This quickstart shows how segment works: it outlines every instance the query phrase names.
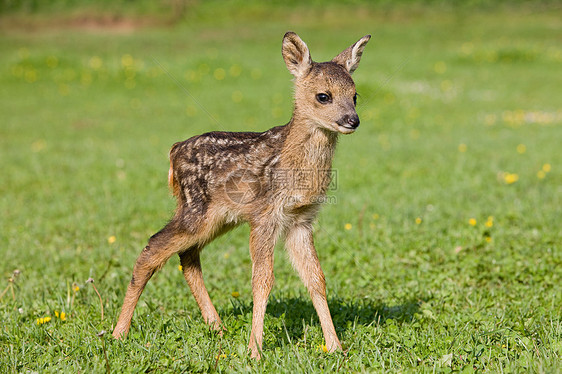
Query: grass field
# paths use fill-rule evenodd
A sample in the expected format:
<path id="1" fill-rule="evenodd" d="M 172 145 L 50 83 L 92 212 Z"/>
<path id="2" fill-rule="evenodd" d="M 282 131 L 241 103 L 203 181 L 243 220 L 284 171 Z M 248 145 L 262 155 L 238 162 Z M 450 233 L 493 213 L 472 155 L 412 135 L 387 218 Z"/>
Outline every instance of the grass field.
<path id="1" fill-rule="evenodd" d="M 135 21 L 116 19 L 112 25 L 80 27 L 80 22 L 48 22 L 50 15 L 17 16 L 42 25 L 37 28 L 5 27 L 0 37 L 0 256 L 0 321 L 0 372 L 388 372 L 562 372 L 562 99 L 562 9 L 552 6 L 441 8 L 427 5 L 384 7 L 353 6 L 239 7 L 211 2 L 190 10 L 183 20 L 171 25 L 136 27 Z M 306 291 L 280 247 L 276 254 L 276 279 L 265 320 L 263 361 L 254 363 L 246 354 L 252 308 L 247 226 L 236 230 L 209 245 L 201 256 L 207 287 L 228 330 L 221 339 L 207 330 L 174 257 L 149 283 L 136 310 L 129 339 L 121 342 L 110 338 L 135 259 L 148 240 L 171 216 L 175 205 L 167 189 L 168 151 L 172 143 L 209 130 L 260 131 L 289 121 L 292 106 L 290 77 L 281 58 L 281 39 L 286 30 L 294 30 L 308 43 L 315 61 L 328 60 L 367 33 L 373 35 L 354 78 L 360 95 L 357 109 L 363 123 L 355 134 L 341 137 L 334 164 L 337 174 L 337 188 L 317 219 L 316 244 L 327 281 L 330 309 L 347 355 L 323 353 L 323 333 Z M 1 20 L 16 27 L 6 14 Z"/>

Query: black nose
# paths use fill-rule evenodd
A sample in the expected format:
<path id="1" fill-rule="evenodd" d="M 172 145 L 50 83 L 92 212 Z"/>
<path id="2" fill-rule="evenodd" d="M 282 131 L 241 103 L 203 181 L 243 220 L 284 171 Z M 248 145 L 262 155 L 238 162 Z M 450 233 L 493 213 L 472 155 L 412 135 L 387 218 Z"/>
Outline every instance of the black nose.
<path id="1" fill-rule="evenodd" d="M 357 114 L 353 114 L 355 115 L 348 115 L 344 116 L 343 120 L 344 124 L 350 127 L 355 129 L 356 128 L 359 126 L 360 122 L 359 118 Z"/>

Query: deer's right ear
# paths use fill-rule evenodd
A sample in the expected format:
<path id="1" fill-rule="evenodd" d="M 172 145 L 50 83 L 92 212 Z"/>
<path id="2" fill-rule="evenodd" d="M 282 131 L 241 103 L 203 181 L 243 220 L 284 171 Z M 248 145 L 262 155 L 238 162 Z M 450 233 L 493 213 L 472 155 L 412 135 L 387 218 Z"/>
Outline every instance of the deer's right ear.
<path id="1" fill-rule="evenodd" d="M 312 61 L 308 47 L 296 33 L 292 32 L 287 32 L 283 39 L 282 50 L 282 54 L 287 67 L 291 74 L 297 78 L 304 76 L 309 71 L 312 66 Z"/>

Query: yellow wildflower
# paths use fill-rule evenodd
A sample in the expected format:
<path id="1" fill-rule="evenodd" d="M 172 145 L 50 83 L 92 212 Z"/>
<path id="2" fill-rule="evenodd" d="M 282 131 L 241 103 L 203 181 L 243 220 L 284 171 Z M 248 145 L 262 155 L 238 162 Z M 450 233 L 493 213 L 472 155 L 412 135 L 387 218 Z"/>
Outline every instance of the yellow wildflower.
<path id="1" fill-rule="evenodd" d="M 352 228 L 352 224 L 350 223 L 346 223 L 344 227 L 346 231 L 347 230 L 351 230 Z"/>
<path id="2" fill-rule="evenodd" d="M 461 49 L 464 55 L 469 55 L 473 52 L 474 48 L 474 44 L 471 42 L 466 42 L 462 44 Z"/>
<path id="3" fill-rule="evenodd" d="M 495 124 L 496 122 L 496 115 L 494 114 L 487 114 L 484 120 L 486 125 L 490 126 Z"/>
<path id="4" fill-rule="evenodd" d="M 230 75 L 234 77 L 238 77 L 241 74 L 242 70 L 240 66 L 240 65 L 235 64 L 231 66 L 229 70 Z"/>
<path id="5" fill-rule="evenodd" d="M 546 175 L 546 174 L 543 170 L 539 170 L 537 173 L 537 177 L 540 179 L 544 179 Z"/>
<path id="6" fill-rule="evenodd" d="M 103 62 L 101 58 L 97 56 L 92 56 L 94 57 L 91 57 L 88 64 L 89 64 L 90 68 L 97 70 L 101 68 L 103 64 Z"/>
<path id="7" fill-rule="evenodd" d="M 262 75 L 262 71 L 260 69 L 256 68 L 251 71 L 251 75 L 252 79 L 256 80 L 260 79 Z"/>
<path id="8" fill-rule="evenodd" d="M 113 244 L 116 240 L 116 237 L 112 235 L 113 236 L 107 237 L 109 238 L 107 240 L 109 244 Z"/>
<path id="9" fill-rule="evenodd" d="M 519 144 L 518 146 L 517 144 L 516 151 L 520 154 L 524 154 L 526 151 L 526 146 L 523 144 Z"/>
<path id="10" fill-rule="evenodd" d="M 493 225 L 493 216 L 489 216 L 485 224 L 486 227 L 491 228 Z"/>
<path id="11" fill-rule="evenodd" d="M 57 67 L 58 63 L 58 58 L 55 56 L 48 56 L 46 60 L 46 64 L 49 68 L 53 69 L 53 68 Z"/>
<path id="12" fill-rule="evenodd" d="M 445 92 L 451 90 L 453 86 L 452 82 L 449 80 L 445 80 L 443 81 L 442 81 L 440 86 L 442 91 Z"/>
<path id="13" fill-rule="evenodd" d="M 60 315 L 61 322 L 62 321 L 66 321 L 66 314 L 65 312 L 61 312 Z"/>
<path id="14" fill-rule="evenodd" d="M 418 225 L 422 223 L 422 219 L 419 217 L 418 216 L 415 220 L 416 224 L 418 224 Z"/>
<path id="15" fill-rule="evenodd" d="M 463 153 L 467 151 L 467 145 L 463 143 L 459 144 L 458 148 L 459 152 Z"/>
<path id="16" fill-rule="evenodd" d="M 518 174 L 514 173 L 510 173 L 506 172 L 503 176 L 504 182 L 507 184 L 512 184 L 518 181 L 519 177 Z"/>
<path id="17" fill-rule="evenodd" d="M 37 325 L 39 325 L 47 323 L 51 321 L 51 317 L 47 316 L 49 317 L 45 317 L 37 319 Z"/>
<path id="18" fill-rule="evenodd" d="M 25 71 L 24 76 L 25 80 L 29 83 L 34 83 L 38 78 L 38 74 L 36 70 L 32 69 Z"/>
<path id="19" fill-rule="evenodd" d="M 470 218 L 468 222 L 471 226 L 475 226 L 477 224 L 477 220 L 474 218 Z"/>
<path id="20" fill-rule="evenodd" d="M 226 71 L 222 68 L 218 68 L 214 71 L 213 75 L 215 79 L 220 81 L 221 80 L 225 79 L 226 75 Z"/>
<path id="21" fill-rule="evenodd" d="M 66 84 L 62 83 L 58 85 L 58 89 L 59 93 L 61 96 L 65 96 L 69 95 L 70 91 L 70 86 Z"/>
<path id="22" fill-rule="evenodd" d="M 46 146 L 47 145 L 45 140 L 41 139 L 38 140 L 32 143 L 31 147 L 32 151 L 36 153 L 42 151 Z"/>
<path id="23" fill-rule="evenodd" d="M 237 298 L 240 296 L 239 292 L 235 291 L 231 293 L 232 297 Z"/>
<path id="24" fill-rule="evenodd" d="M 130 54 L 126 54 L 122 56 L 121 61 L 123 67 L 130 67 L 134 64 L 134 60 L 132 56 Z"/>
<path id="25" fill-rule="evenodd" d="M 237 103 L 241 102 L 243 98 L 243 93 L 239 90 L 237 90 L 233 92 L 231 96 L 233 102 Z"/>
<path id="26" fill-rule="evenodd" d="M 435 63 L 434 67 L 434 71 L 439 74 L 444 74 L 447 69 L 446 63 L 442 61 L 439 61 Z"/>
<path id="27" fill-rule="evenodd" d="M 182 265 L 178 265 L 178 269 L 179 271 L 183 271 Z"/>
<path id="28" fill-rule="evenodd" d="M 88 72 L 82 72 L 81 77 L 81 84 L 85 86 L 87 86 L 91 84 L 92 82 L 92 75 Z"/>
<path id="29" fill-rule="evenodd" d="M 81 289 L 80 288 L 78 285 L 74 285 L 73 287 L 73 291 L 76 292 L 77 292 Z"/>
<path id="30" fill-rule="evenodd" d="M 546 173 L 550 172 L 551 170 L 551 165 L 549 163 L 545 163 L 542 168 L 542 170 Z"/>

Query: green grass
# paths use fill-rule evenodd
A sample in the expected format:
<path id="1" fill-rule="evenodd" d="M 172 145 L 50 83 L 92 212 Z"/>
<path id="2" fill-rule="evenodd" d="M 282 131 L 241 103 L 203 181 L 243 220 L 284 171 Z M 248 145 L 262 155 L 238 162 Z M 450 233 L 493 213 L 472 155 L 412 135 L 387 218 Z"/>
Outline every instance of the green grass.
<path id="1" fill-rule="evenodd" d="M 275 8 L 222 9 L 217 18 L 211 16 L 217 5 L 211 2 L 175 26 L 107 31 L 64 27 L 3 32 L 0 41 L 0 254 L 1 291 L 7 289 L 0 302 L 0 372 L 102 372 L 106 370 L 104 349 L 113 372 L 375 372 L 528 372 L 551 373 L 562 372 L 562 228 L 562 155 L 559 144 L 562 139 L 560 9 L 538 7 L 474 9 L 423 6 L 371 8 L 366 6 Z M 239 228 L 207 246 L 201 258 L 208 290 L 228 330 L 221 339 L 207 330 L 174 258 L 149 283 L 136 310 L 129 338 L 122 342 L 96 334 L 113 329 L 135 258 L 151 235 L 161 228 L 173 212 L 174 202 L 167 189 L 168 151 L 172 143 L 209 130 L 260 131 L 289 121 L 292 103 L 290 78 L 280 54 L 282 36 L 287 29 L 297 31 L 308 44 L 315 60 L 327 60 L 368 32 L 374 35 L 354 76 L 360 95 L 358 111 L 363 123 L 354 135 L 341 137 L 334 164 L 339 179 L 333 203 L 325 205 L 316 224 L 316 244 L 327 281 L 329 301 L 336 328 L 348 355 L 322 353 L 323 336 L 309 297 L 280 247 L 276 254 L 276 282 L 265 319 L 264 359 L 258 363 L 247 358 L 246 349 L 251 322 L 251 265 L 247 248 L 248 228 Z M 85 281 L 92 276 L 103 300 L 104 320 L 94 288 Z M 7 282 L 16 268 L 21 272 L 12 283 Z M 55 316 L 55 312 L 66 312 L 66 322 Z M 38 324 L 37 319 L 51 316 L 50 322 Z"/>

